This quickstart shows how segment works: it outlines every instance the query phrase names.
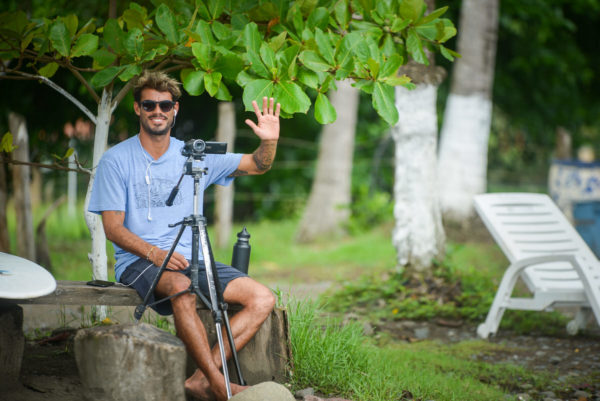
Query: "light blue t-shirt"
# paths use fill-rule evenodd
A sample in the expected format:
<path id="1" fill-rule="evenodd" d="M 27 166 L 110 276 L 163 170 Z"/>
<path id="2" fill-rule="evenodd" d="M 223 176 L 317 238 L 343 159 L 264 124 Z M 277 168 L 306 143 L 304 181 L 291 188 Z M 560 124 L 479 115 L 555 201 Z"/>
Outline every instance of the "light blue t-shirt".
<path id="1" fill-rule="evenodd" d="M 105 152 L 98 165 L 88 208 L 90 212 L 100 214 L 103 210 L 125 211 L 124 226 L 133 233 L 149 243 L 165 250 L 169 250 L 181 226 L 170 228 L 169 224 L 179 222 L 193 213 L 193 176 L 185 175 L 179 187 L 179 191 L 171 207 L 167 207 L 165 203 L 181 175 L 187 158 L 180 154 L 184 142 L 171 137 L 168 150 L 158 160 L 154 160 L 141 145 L 137 135 L 122 142 Z M 207 167 L 207 174 L 200 179 L 199 214 L 202 214 L 203 196 L 204 190 L 211 184 L 227 185 L 234 179 L 229 175 L 236 170 L 243 154 L 228 153 L 219 155 L 207 154 L 204 161 L 194 162 L 194 166 Z M 115 274 L 117 281 L 126 267 L 139 258 L 114 244 L 116 259 Z M 191 260 L 191 246 L 192 238 L 191 229 L 187 227 L 175 250 Z"/>

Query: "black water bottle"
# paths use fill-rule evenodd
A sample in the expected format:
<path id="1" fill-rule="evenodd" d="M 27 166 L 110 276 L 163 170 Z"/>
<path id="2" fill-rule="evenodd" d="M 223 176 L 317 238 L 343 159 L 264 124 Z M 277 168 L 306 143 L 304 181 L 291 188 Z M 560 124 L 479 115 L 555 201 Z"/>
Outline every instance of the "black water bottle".
<path id="1" fill-rule="evenodd" d="M 249 261 L 250 257 L 251 247 L 249 243 L 250 234 L 248 232 L 245 226 L 242 231 L 237 234 L 237 242 L 234 244 L 233 249 L 232 260 L 231 265 L 243 273 L 248 274 Z"/>

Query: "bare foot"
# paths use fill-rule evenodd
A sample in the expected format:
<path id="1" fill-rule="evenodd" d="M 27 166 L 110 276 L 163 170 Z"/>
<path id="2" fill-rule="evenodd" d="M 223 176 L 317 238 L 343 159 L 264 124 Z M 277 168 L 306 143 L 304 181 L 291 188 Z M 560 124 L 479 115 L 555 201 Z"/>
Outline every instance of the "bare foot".
<path id="1" fill-rule="evenodd" d="M 186 393 L 202 401 L 227 400 L 227 395 L 224 383 L 223 376 L 215 385 L 214 391 L 208 380 L 200 370 L 198 369 L 191 377 L 186 380 L 185 385 Z M 230 383 L 232 395 L 236 395 L 238 393 L 243 391 L 249 387 L 245 386 L 241 386 L 234 383 Z"/>
<path id="2" fill-rule="evenodd" d="M 204 376 L 198 369 L 192 376 L 185 381 L 185 387 L 186 393 L 202 401 L 212 401 L 216 400 L 215 396 L 210 388 L 208 380 Z"/>

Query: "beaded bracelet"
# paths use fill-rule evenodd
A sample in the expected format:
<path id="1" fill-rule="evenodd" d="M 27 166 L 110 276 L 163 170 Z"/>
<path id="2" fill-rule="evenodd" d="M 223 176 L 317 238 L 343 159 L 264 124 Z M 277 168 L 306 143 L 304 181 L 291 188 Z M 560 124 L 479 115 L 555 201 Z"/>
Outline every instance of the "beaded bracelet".
<path id="1" fill-rule="evenodd" d="M 152 246 L 149 251 L 146 257 L 147 260 L 150 261 L 150 257 L 153 251 L 156 247 L 157 246 Z"/>

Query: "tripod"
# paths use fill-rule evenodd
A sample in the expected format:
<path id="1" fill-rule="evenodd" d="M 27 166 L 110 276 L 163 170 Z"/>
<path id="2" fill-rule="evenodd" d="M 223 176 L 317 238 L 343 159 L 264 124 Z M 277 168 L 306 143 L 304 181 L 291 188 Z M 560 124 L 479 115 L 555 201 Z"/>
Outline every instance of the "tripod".
<path id="1" fill-rule="evenodd" d="M 172 205 L 184 175 L 193 175 L 194 186 L 193 201 L 193 214 L 174 224 L 170 224 L 169 227 L 181 226 L 176 237 L 151 286 L 144 299 L 143 304 L 137 306 L 134 313 L 136 323 L 140 320 L 146 308 L 188 292 L 195 294 L 210 309 L 215 325 L 218 344 L 220 352 L 228 400 L 232 396 L 226 357 L 222 333 L 222 325 L 224 324 L 236 370 L 237 376 L 241 385 L 246 384 L 242 376 L 241 370 L 227 313 L 227 304 L 224 299 L 206 227 L 206 218 L 199 214 L 199 194 L 201 177 L 206 174 L 207 169 L 193 166 L 193 160 L 204 160 L 204 141 L 196 140 L 191 146 L 185 145 L 181 153 L 185 156 L 189 156 L 185 163 L 183 172 L 177 184 L 173 189 L 166 203 L 168 207 Z M 192 230 L 191 284 L 189 288 L 183 291 L 149 304 L 149 300 L 177 245 L 184 231 L 189 226 Z M 199 270 L 199 250 L 201 246 L 203 256 L 210 299 L 206 298 L 200 290 L 198 282 Z M 202 146 L 198 146 L 197 142 L 202 142 Z"/>

